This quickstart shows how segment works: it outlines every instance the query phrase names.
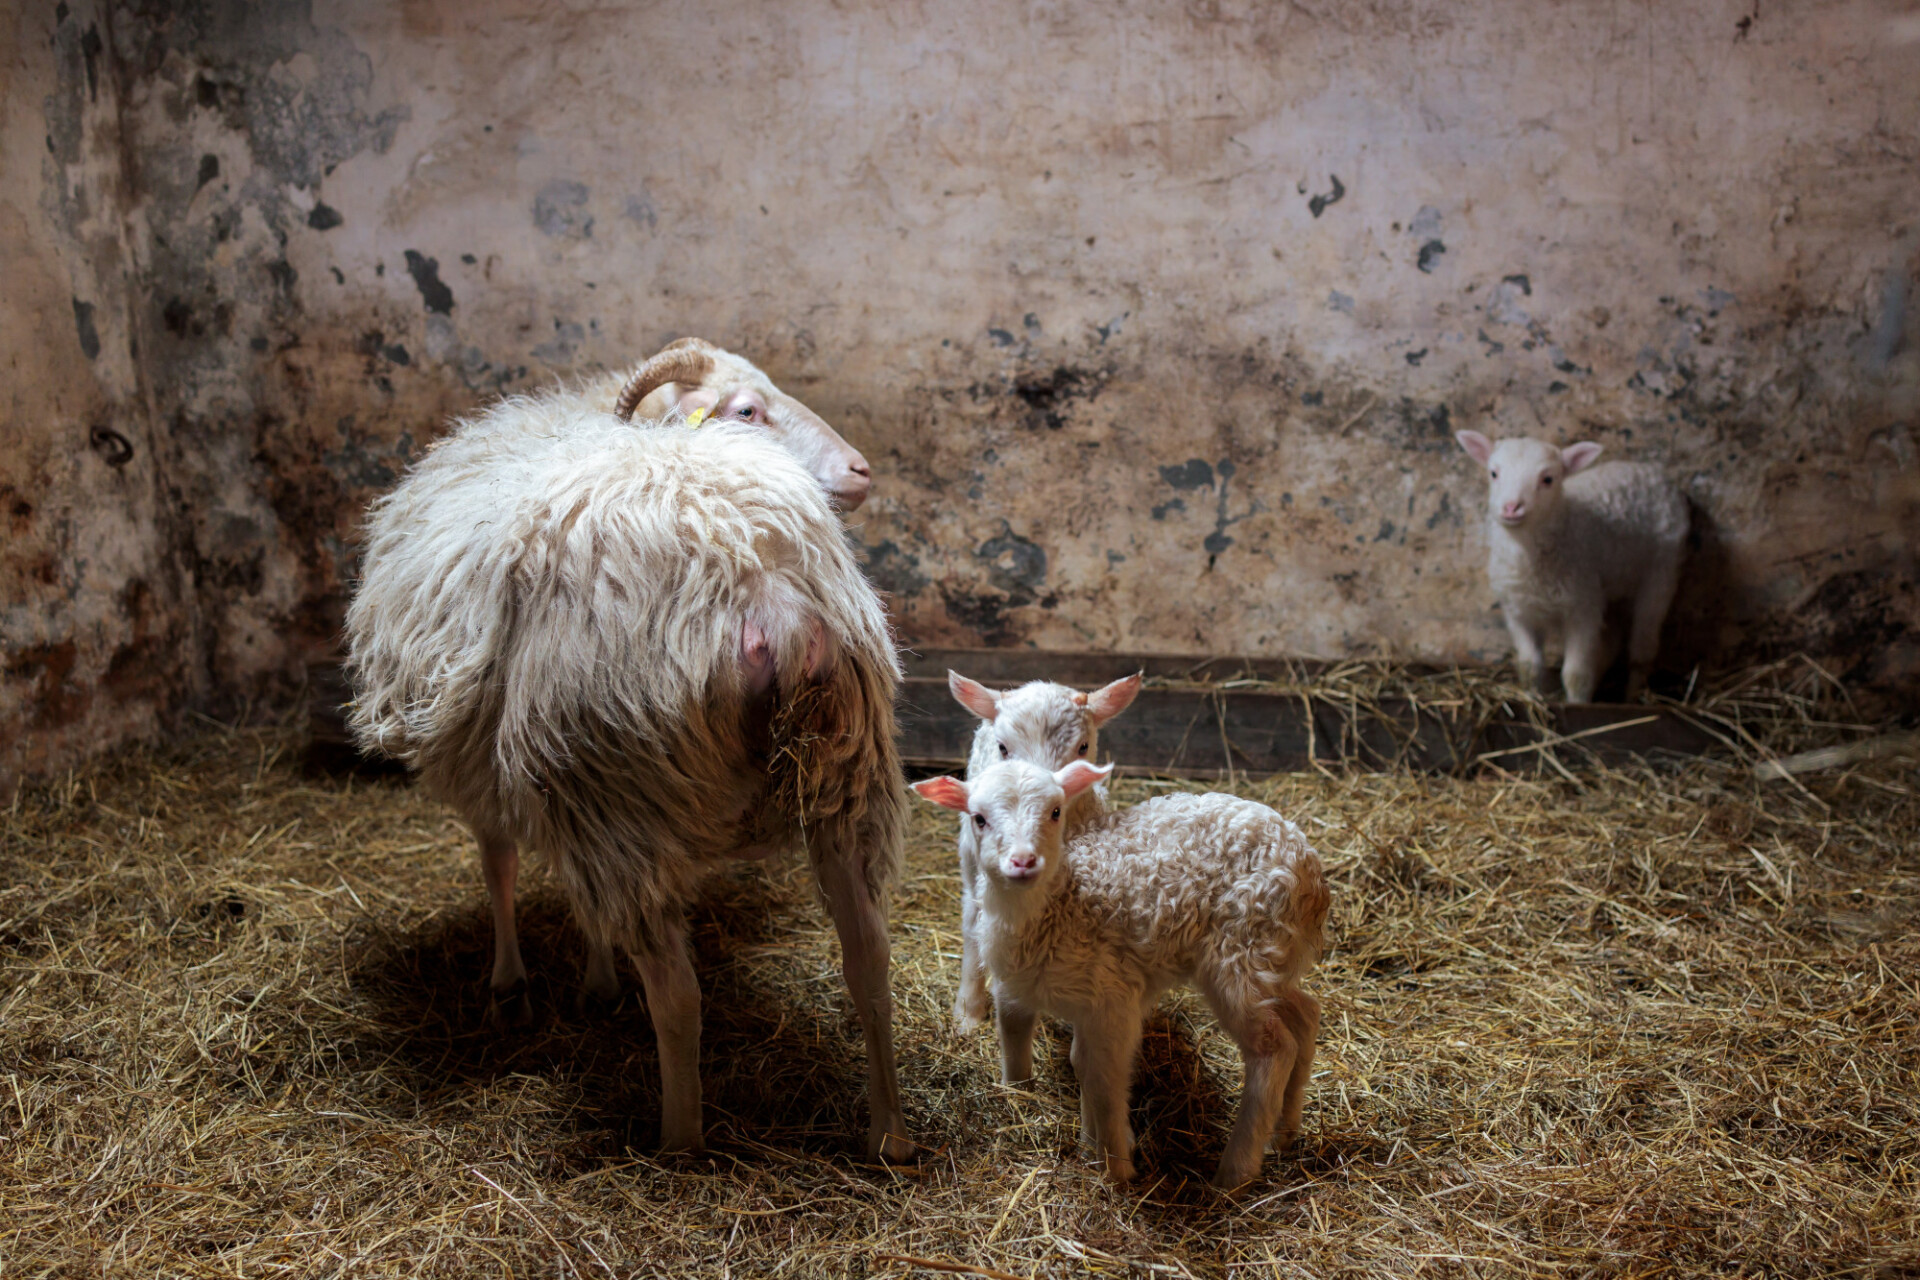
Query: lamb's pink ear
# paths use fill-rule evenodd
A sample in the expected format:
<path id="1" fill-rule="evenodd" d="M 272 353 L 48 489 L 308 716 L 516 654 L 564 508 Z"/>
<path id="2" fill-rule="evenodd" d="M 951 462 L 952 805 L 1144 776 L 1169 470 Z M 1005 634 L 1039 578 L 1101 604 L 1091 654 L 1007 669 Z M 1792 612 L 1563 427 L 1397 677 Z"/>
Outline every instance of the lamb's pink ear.
<path id="1" fill-rule="evenodd" d="M 911 784 L 913 790 L 923 798 L 941 806 L 964 813 L 968 806 L 968 792 L 964 783 L 950 776 L 940 776 Z"/>
<path id="2" fill-rule="evenodd" d="M 1603 450 L 1603 446 L 1593 442 L 1581 442 L 1569 446 L 1561 451 L 1566 474 L 1571 475 L 1588 467 L 1599 457 Z"/>
<path id="3" fill-rule="evenodd" d="M 1098 728 L 1127 708 L 1138 694 L 1142 683 L 1143 673 L 1136 673 L 1104 686 L 1089 695 L 1086 702 L 1093 727 Z"/>
<path id="4" fill-rule="evenodd" d="M 1114 765 L 1096 766 L 1086 761 L 1075 761 L 1053 774 L 1054 781 L 1062 788 L 1068 798 L 1076 796 L 1097 783 L 1104 781 L 1112 772 Z"/>
<path id="5" fill-rule="evenodd" d="M 952 695 L 958 702 L 983 720 L 990 722 L 996 719 L 1001 695 L 970 679 L 950 670 L 949 675 L 949 688 Z"/>
<path id="6" fill-rule="evenodd" d="M 1462 430 L 1455 433 L 1456 439 L 1467 453 L 1482 465 L 1486 465 L 1489 461 L 1493 447 L 1492 443 L 1484 434 L 1471 430 Z"/>

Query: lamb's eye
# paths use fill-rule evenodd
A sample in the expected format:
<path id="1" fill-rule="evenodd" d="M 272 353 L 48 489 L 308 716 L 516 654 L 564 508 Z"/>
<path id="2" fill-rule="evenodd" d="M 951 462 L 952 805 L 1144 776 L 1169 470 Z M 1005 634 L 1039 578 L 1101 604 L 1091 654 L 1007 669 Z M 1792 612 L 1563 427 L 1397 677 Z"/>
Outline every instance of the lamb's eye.
<path id="1" fill-rule="evenodd" d="M 1005 743 L 998 743 L 999 756 L 1003 759 L 1007 759 L 1010 753 Z"/>
<path id="2" fill-rule="evenodd" d="M 1541 482 L 1543 486 L 1551 487 L 1554 482 L 1554 480 L 1551 474 L 1544 474 L 1541 478 Z"/>
<path id="3" fill-rule="evenodd" d="M 987 820 L 983 814 L 974 814 L 974 822 L 976 829 L 985 829 L 987 825 Z"/>
<path id="4" fill-rule="evenodd" d="M 1083 742 L 1078 746 L 1076 754 L 1080 756 L 1084 756 L 1088 753 L 1089 745 L 1087 742 Z"/>
<path id="5" fill-rule="evenodd" d="M 1499 472 L 1498 469 L 1490 469 L 1490 478 L 1498 480 L 1499 476 Z"/>
<path id="6" fill-rule="evenodd" d="M 1060 808 L 1056 807 L 1051 812 L 1050 817 L 1050 821 L 1057 822 L 1060 820 L 1061 814 Z"/>

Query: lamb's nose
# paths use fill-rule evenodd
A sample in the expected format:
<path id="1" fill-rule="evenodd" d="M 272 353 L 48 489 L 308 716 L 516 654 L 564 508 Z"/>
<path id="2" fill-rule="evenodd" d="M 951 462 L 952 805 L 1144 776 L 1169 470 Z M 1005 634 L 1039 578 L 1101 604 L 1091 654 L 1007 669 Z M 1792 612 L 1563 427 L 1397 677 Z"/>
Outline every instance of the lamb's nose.
<path id="1" fill-rule="evenodd" d="M 1504 504 L 1502 508 L 1502 515 L 1508 518 L 1516 518 L 1524 513 L 1525 503 L 1517 501 L 1511 501 Z"/>

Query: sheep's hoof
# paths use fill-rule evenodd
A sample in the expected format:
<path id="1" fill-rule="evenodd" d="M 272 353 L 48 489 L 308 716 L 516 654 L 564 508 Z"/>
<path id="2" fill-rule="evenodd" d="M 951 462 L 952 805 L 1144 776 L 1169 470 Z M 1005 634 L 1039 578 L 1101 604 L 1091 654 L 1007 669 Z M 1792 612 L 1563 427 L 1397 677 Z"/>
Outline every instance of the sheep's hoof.
<path id="1" fill-rule="evenodd" d="M 617 1005 L 623 993 L 617 981 L 604 986 L 587 981 L 576 990 L 573 1003 L 575 1015 L 586 1020 L 610 1011 Z"/>
<path id="2" fill-rule="evenodd" d="M 489 1001 L 485 1017 L 486 1026 L 493 1031 L 523 1030 L 533 1025 L 534 1013 L 527 982 L 523 978 L 508 987 L 489 990 Z"/>
<path id="3" fill-rule="evenodd" d="M 969 1035 L 979 1030 L 984 1024 L 984 1017 L 969 1010 L 962 1005 L 956 1004 L 953 1011 L 954 1030 L 956 1035 Z"/>
<path id="4" fill-rule="evenodd" d="M 866 1151 L 873 1157 L 891 1165 L 910 1165 L 920 1158 L 920 1149 L 898 1134 L 891 1132 L 875 1132 L 866 1143 Z"/>

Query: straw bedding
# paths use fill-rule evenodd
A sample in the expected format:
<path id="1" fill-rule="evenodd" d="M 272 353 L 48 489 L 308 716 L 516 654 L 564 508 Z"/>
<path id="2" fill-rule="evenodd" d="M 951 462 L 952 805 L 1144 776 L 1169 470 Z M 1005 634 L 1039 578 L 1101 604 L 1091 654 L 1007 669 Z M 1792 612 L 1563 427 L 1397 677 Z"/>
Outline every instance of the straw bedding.
<path id="1" fill-rule="evenodd" d="M 919 1261 L 1013 1276 L 1920 1274 L 1920 773 L 1910 755 L 1764 785 L 1751 775 L 1756 755 L 1847 740 L 1844 702 L 1815 674 L 1785 666 L 1688 705 L 1731 744 L 1719 758 L 1635 767 L 1447 777 L 1327 772 L 1235 784 L 1300 821 L 1326 858 L 1335 893 L 1329 957 L 1309 980 L 1327 1012 L 1302 1144 L 1235 1200 L 1207 1188 L 1239 1088 L 1237 1056 L 1194 999 L 1171 999 L 1150 1026 L 1134 1093 L 1144 1178 L 1116 1194 L 1073 1152 L 1075 1097 L 1061 1037 L 1043 1040 L 1033 1092 L 998 1087 L 990 1037 L 953 1038 L 945 1019 L 957 970 L 957 892 L 947 816 L 918 806 L 894 917 L 898 1050 L 920 1165 L 895 1172 L 861 1162 L 863 1052 L 837 971 L 837 948 L 800 859 L 743 867 L 716 880 L 693 922 L 705 1008 L 709 1159 L 654 1159 L 657 1079 L 651 1033 L 631 993 L 615 1009 L 576 1016 L 569 997 L 583 958 L 552 889 L 532 879 L 523 930 L 542 1025 L 506 1038 L 482 1029 L 489 930 L 470 840 L 445 813 L 404 783 L 303 778 L 289 731 L 216 729 L 17 798 L 0 834 L 0 1275 L 933 1276 Z M 1182 784 L 1120 783 L 1122 802 Z"/>

